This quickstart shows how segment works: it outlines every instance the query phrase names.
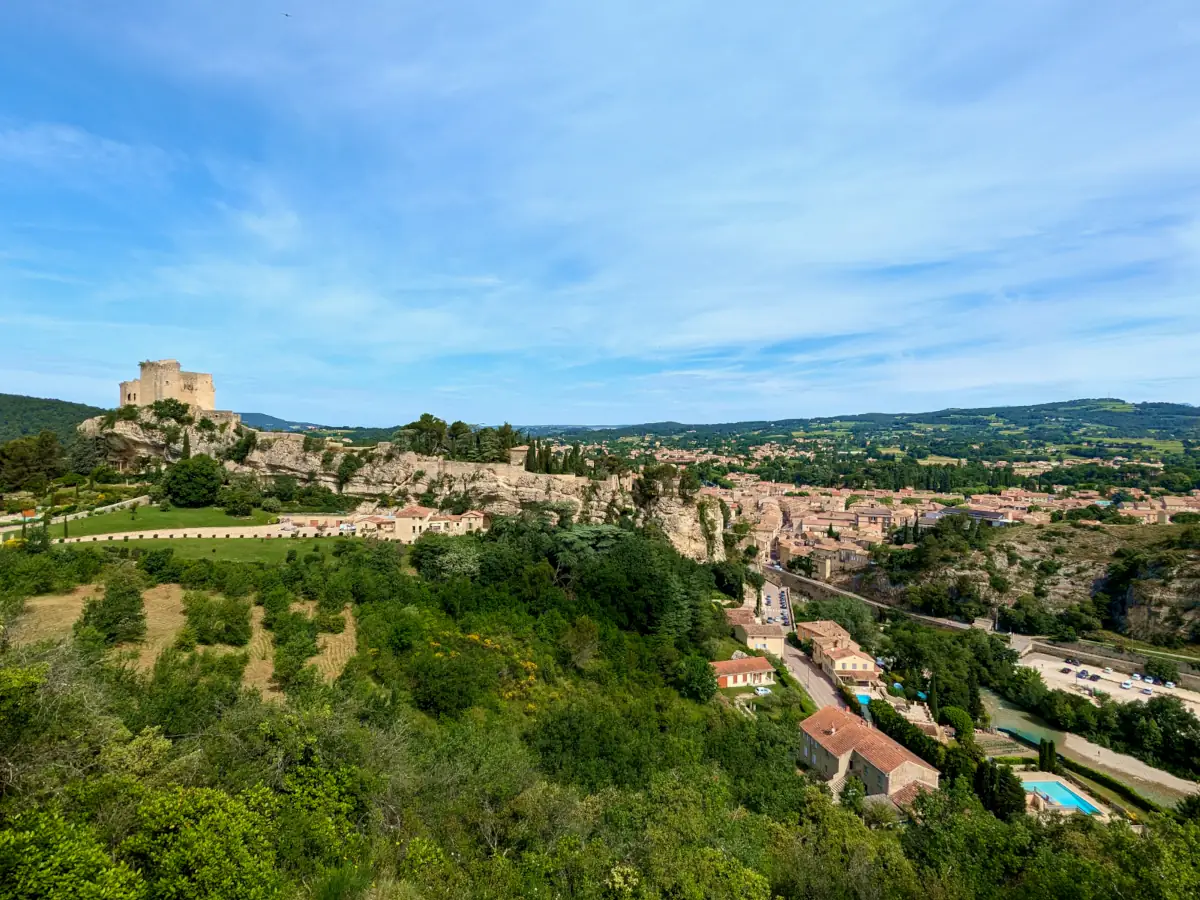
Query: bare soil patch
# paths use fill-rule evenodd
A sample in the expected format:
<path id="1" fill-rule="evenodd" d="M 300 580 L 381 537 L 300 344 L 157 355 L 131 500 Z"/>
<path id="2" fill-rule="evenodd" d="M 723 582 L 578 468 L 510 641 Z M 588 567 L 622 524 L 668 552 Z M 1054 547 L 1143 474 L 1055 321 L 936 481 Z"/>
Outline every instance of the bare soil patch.
<path id="1" fill-rule="evenodd" d="M 356 621 L 352 612 L 344 609 L 341 614 L 346 624 L 344 629 L 340 634 L 323 633 L 318 636 L 319 654 L 313 661 L 325 681 L 332 681 L 340 675 L 351 657 L 355 655 L 357 647 L 356 630 Z"/>
<path id="2" fill-rule="evenodd" d="M 144 671 L 151 669 L 160 652 L 173 644 L 176 638 L 186 623 L 182 602 L 184 591 L 178 583 L 153 586 L 143 593 L 147 627 L 145 638 L 140 644 L 118 645 L 121 650 L 136 650 L 137 654 L 135 664 L 138 669 Z"/>
<path id="3" fill-rule="evenodd" d="M 79 585 L 67 594 L 37 596 L 27 599 L 24 604 L 24 611 L 17 621 L 13 637 L 16 644 L 28 644 L 43 640 L 70 637 L 75 622 L 79 617 L 87 600 L 103 591 L 102 584 Z"/>
<path id="4" fill-rule="evenodd" d="M 247 686 L 257 689 L 266 700 L 277 700 L 282 698 L 283 694 L 272 686 L 274 645 L 272 634 L 263 627 L 264 608 L 256 605 L 251 609 L 252 636 L 247 649 L 249 661 L 244 671 L 243 681 Z"/>

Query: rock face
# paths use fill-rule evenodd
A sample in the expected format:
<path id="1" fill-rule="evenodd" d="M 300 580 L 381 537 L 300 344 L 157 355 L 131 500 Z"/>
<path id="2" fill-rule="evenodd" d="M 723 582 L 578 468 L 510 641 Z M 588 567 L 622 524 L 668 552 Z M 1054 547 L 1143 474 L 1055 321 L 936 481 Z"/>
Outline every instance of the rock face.
<path id="1" fill-rule="evenodd" d="M 386 496 L 392 505 L 403 505 L 425 494 L 440 499 L 449 495 L 468 495 L 472 506 L 496 515 L 512 515 L 527 509 L 541 509 L 582 522 L 601 523 L 629 510 L 642 523 L 656 522 L 679 552 L 698 560 L 719 561 L 725 559 L 720 509 L 701 500 L 685 503 L 670 489 L 645 509 L 637 509 L 631 496 L 632 476 L 595 480 L 580 476 L 536 474 L 506 463 L 472 463 L 395 451 L 388 442 L 370 448 L 347 448 L 336 445 L 306 450 L 303 434 L 260 432 L 255 445 L 241 463 L 226 461 L 226 469 L 270 478 L 289 475 L 302 483 L 315 482 L 350 495 L 379 500 Z M 192 425 L 181 429 L 177 440 L 168 443 L 162 429 L 148 423 L 120 421 L 105 429 L 102 417 L 85 421 L 79 428 L 87 436 L 104 436 L 112 464 L 131 472 L 158 461 L 177 461 L 186 431 L 193 452 L 219 457 L 240 439 L 236 428 L 204 432 Z M 355 457 L 356 470 L 349 474 L 343 464 L 348 455 Z M 339 486 L 339 470 L 344 473 Z"/>

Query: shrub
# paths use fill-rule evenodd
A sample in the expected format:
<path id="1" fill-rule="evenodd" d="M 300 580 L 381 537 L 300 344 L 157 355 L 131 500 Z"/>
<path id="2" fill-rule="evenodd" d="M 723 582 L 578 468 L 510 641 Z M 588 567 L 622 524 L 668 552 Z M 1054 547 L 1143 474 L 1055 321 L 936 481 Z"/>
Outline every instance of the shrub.
<path id="1" fill-rule="evenodd" d="M 184 595 L 183 604 L 189 627 L 196 642 L 207 645 L 220 644 L 243 646 L 249 642 L 251 636 L 250 603 L 245 600 L 211 595 L 197 591 L 189 591 Z"/>
<path id="2" fill-rule="evenodd" d="M 122 563 L 113 567 L 107 578 L 103 595 L 89 599 L 75 627 L 77 635 L 84 629 L 89 629 L 100 635 L 107 645 L 142 639 L 146 630 L 146 619 L 142 594 L 142 577 L 132 563 Z"/>
<path id="3" fill-rule="evenodd" d="M 279 895 L 270 822 L 241 799 L 208 788 L 178 788 L 157 794 L 141 804 L 137 813 L 139 828 L 120 848 L 120 854 L 141 872 L 150 886 L 151 897 L 181 900 L 267 900 Z"/>
<path id="4" fill-rule="evenodd" d="M 7 900 L 42 900 L 46 898 L 116 898 L 135 900 L 145 897 L 145 886 L 138 874 L 122 862 L 114 862 L 105 848 L 90 829 L 66 821 L 56 812 L 39 812 L 16 817 L 0 835 L 0 896 Z"/>

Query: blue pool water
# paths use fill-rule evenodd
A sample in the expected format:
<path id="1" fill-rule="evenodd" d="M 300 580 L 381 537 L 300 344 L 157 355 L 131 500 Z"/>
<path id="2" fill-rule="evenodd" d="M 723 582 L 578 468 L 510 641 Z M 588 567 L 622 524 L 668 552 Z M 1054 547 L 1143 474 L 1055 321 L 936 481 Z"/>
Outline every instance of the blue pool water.
<path id="1" fill-rule="evenodd" d="M 856 696 L 861 705 L 865 706 L 869 704 L 870 700 L 872 699 L 870 695 L 859 693 L 861 694 L 856 694 Z"/>
<path id="2" fill-rule="evenodd" d="M 1088 815 L 1099 813 L 1098 809 L 1062 783 L 1053 781 L 1045 781 L 1043 782 L 1022 782 L 1022 785 L 1027 792 L 1036 791 L 1047 796 L 1056 804 L 1077 809 Z"/>

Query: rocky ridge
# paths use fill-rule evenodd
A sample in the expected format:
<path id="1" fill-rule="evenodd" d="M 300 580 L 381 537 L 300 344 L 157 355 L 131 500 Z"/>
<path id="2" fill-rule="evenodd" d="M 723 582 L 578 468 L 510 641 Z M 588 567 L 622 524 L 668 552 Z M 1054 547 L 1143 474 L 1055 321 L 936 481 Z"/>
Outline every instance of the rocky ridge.
<path id="1" fill-rule="evenodd" d="M 571 475 L 530 473 L 520 465 L 458 461 L 397 451 L 387 442 L 368 448 L 348 448 L 332 442 L 315 449 L 306 449 L 305 435 L 293 433 L 257 432 L 256 441 L 241 463 L 226 459 L 224 466 L 233 473 L 251 473 L 264 478 L 290 476 L 302 483 L 318 483 L 339 491 L 339 469 L 346 455 L 355 455 L 358 467 L 340 486 L 340 490 L 375 506 L 401 506 L 423 495 L 440 499 L 454 494 L 470 496 L 472 505 L 494 515 L 511 515 L 534 508 L 581 522 L 598 523 L 611 520 L 629 510 L 639 522 L 655 522 L 681 553 L 698 560 L 719 561 L 725 559 L 720 509 L 702 500 L 685 503 L 671 486 L 645 508 L 638 509 L 632 497 L 633 475 L 597 480 Z M 239 426 L 203 431 L 195 425 L 179 426 L 176 433 L 151 420 L 109 422 L 100 416 L 82 423 L 79 430 L 86 436 L 103 437 L 111 463 L 128 472 L 179 459 L 185 432 L 192 452 L 222 458 L 249 430 Z"/>

